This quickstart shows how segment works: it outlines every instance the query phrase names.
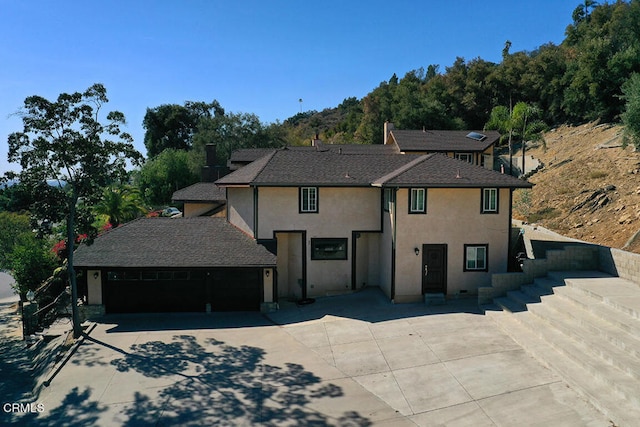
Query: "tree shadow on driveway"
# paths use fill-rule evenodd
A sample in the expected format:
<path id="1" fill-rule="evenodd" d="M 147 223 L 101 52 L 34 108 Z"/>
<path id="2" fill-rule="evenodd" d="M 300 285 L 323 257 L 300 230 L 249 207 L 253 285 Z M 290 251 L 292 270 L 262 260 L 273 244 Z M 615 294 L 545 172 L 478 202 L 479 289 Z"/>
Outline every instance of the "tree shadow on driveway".
<path id="1" fill-rule="evenodd" d="M 167 378 L 173 380 L 172 384 L 158 390 L 150 391 L 154 396 L 145 395 L 142 391 L 135 391 L 135 401 L 125 409 L 125 426 L 156 425 L 322 425 L 338 425 L 369 426 L 372 422 L 353 411 L 334 418 L 313 409 L 312 401 L 343 396 L 343 389 L 333 384 L 323 383 L 321 379 L 298 364 L 288 363 L 281 367 L 264 364 L 265 350 L 245 345 L 234 347 L 214 339 L 208 339 L 203 344 L 190 335 L 175 335 L 171 342 L 153 341 L 141 344 L 134 344 L 124 356 L 110 362 L 121 372 L 137 372 L 149 378 Z"/>

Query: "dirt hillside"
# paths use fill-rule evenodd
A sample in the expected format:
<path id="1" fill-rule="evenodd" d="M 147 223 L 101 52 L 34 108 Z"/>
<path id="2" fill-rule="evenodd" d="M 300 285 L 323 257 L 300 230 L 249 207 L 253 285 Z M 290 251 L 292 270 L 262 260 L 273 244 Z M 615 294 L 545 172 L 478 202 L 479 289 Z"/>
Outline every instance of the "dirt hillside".
<path id="1" fill-rule="evenodd" d="M 632 147 L 622 148 L 622 127 L 613 125 L 587 124 L 575 127 L 565 126 L 553 130 L 544 134 L 544 143 L 538 143 L 535 147 L 527 148 L 527 153 L 542 161 L 543 167 L 528 178 L 534 187 L 529 194 L 519 189 L 514 196 L 514 217 L 537 223 L 564 235 L 582 240 L 640 253 L 640 171 L 640 153 L 634 151 Z"/>

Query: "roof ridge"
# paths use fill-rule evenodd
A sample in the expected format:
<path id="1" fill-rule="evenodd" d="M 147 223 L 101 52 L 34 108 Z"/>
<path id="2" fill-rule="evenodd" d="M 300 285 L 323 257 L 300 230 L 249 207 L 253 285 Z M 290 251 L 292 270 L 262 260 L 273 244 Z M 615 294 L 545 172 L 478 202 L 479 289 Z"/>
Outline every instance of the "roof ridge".
<path id="1" fill-rule="evenodd" d="M 256 162 L 263 161 L 259 168 L 253 176 L 252 182 L 258 179 L 258 178 L 262 173 L 264 170 L 266 166 L 276 154 L 277 153 L 283 150 L 276 150 L 260 159 L 256 160 Z"/>
<path id="2" fill-rule="evenodd" d="M 374 186 L 382 186 L 386 182 L 398 176 L 417 165 L 434 156 L 434 152 L 430 154 L 422 155 L 406 164 L 387 174 L 374 181 L 372 184 Z"/>
<path id="3" fill-rule="evenodd" d="M 223 177 L 214 182 L 215 184 L 223 187 L 229 185 L 239 184 L 239 182 L 229 182 L 231 178 L 237 177 L 237 175 L 244 176 L 245 172 L 247 175 L 241 179 L 243 185 L 249 185 L 254 182 L 275 154 L 281 150 L 277 149 L 271 152 L 241 168 L 236 170 L 230 174 Z"/>

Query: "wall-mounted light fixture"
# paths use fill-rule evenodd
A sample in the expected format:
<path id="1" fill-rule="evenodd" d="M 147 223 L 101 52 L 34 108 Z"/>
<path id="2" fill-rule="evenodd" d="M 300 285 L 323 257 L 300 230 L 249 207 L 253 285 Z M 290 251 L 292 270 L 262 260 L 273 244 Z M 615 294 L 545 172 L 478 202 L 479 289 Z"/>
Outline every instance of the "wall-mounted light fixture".
<path id="1" fill-rule="evenodd" d="M 95 271 L 97 272 L 94 272 L 93 277 L 94 279 L 98 279 L 99 275 L 99 272 Z"/>
<path id="2" fill-rule="evenodd" d="M 418 256 L 420 252 L 420 249 L 417 247 L 415 247 L 414 250 L 416 256 Z"/>
<path id="3" fill-rule="evenodd" d="M 268 277 L 270 276 L 270 270 L 266 269 L 268 270 L 265 270 L 265 276 Z"/>

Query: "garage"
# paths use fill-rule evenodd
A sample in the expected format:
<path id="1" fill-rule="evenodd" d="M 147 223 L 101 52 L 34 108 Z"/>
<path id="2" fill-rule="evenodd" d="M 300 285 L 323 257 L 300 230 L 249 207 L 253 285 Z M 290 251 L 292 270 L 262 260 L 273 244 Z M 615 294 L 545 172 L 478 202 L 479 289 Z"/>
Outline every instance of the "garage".
<path id="1" fill-rule="evenodd" d="M 210 270 L 180 270 L 142 271 L 133 269 L 108 271 L 103 293 L 103 298 L 107 314 L 116 313 L 157 312 L 190 312 L 221 311 L 259 311 L 262 300 L 261 268 L 222 268 Z"/>
<path id="2" fill-rule="evenodd" d="M 78 248 L 75 255 L 76 270 L 83 271 L 80 289 L 84 289 L 83 301 L 90 305 L 103 305 L 106 314 L 123 313 L 233 311 L 259 311 L 262 303 L 273 302 L 273 274 L 276 264 L 274 255 L 221 218 L 196 218 L 148 218 L 127 224 L 98 237 L 92 245 Z"/>

